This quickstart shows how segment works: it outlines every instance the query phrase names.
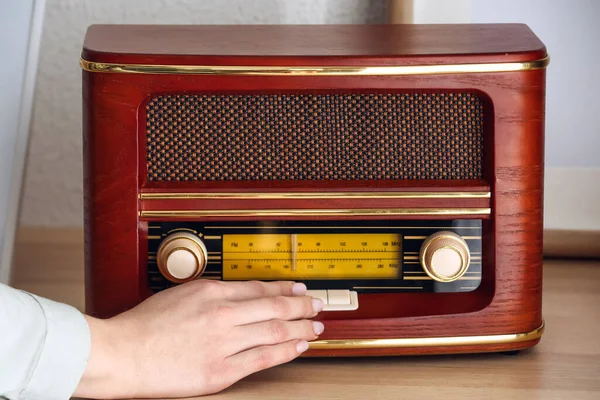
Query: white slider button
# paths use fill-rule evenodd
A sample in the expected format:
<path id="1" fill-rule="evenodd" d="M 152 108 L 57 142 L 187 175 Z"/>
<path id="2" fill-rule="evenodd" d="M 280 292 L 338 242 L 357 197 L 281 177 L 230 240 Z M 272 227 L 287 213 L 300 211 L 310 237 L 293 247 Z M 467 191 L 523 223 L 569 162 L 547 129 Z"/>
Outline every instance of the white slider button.
<path id="1" fill-rule="evenodd" d="M 348 305 L 351 303 L 350 296 L 350 290 L 328 290 L 328 305 Z"/>
<path id="2" fill-rule="evenodd" d="M 323 311 L 352 311 L 358 309 L 358 297 L 357 292 L 348 290 L 307 290 L 306 295 L 315 298 L 321 299 L 324 303 Z"/>
<path id="3" fill-rule="evenodd" d="M 358 309 L 358 296 L 356 291 L 344 290 L 328 290 L 328 304 L 324 306 L 323 311 L 352 311 Z"/>

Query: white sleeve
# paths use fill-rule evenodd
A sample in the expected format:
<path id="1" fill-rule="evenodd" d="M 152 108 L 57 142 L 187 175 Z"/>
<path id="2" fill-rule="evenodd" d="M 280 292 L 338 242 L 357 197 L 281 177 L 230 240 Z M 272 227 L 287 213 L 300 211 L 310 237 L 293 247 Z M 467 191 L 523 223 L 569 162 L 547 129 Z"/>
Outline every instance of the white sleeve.
<path id="1" fill-rule="evenodd" d="M 75 390 L 84 372 L 90 353 L 90 337 L 89 328 L 83 314 L 73 307 L 46 299 L 0 284 L 0 397 L 12 400 L 65 400 L 70 398 Z"/>

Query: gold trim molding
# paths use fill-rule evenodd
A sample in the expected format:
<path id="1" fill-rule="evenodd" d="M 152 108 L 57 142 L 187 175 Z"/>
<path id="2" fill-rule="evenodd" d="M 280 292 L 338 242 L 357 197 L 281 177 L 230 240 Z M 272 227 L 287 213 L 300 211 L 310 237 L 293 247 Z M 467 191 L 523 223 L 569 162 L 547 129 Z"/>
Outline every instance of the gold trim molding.
<path id="1" fill-rule="evenodd" d="M 491 192 L 323 192 L 311 193 L 303 192 L 269 193 L 264 192 L 258 193 L 228 193 L 224 192 L 202 193 L 155 193 L 141 193 L 138 197 L 142 200 L 164 200 L 221 199 L 247 200 L 252 199 L 342 199 L 346 198 L 365 199 L 385 199 L 408 198 L 415 199 L 438 198 L 491 198 Z"/>
<path id="2" fill-rule="evenodd" d="M 488 215 L 492 212 L 490 208 L 393 208 L 391 209 L 280 209 L 226 210 L 144 210 L 139 212 L 139 216 L 143 218 L 179 218 L 202 217 L 246 217 L 297 216 L 336 216 L 340 215 L 347 216 L 397 216 L 420 215 Z"/>
<path id="3" fill-rule="evenodd" d="M 549 56 L 532 61 L 487 63 L 453 64 L 419 65 L 385 66 L 280 66 L 220 66 L 198 65 L 160 65 L 138 64 L 126 64 L 93 62 L 80 58 L 80 65 L 82 69 L 89 72 L 108 73 L 153 74 L 212 75 L 243 75 L 266 76 L 395 76 L 441 74 L 489 73 L 498 72 L 512 72 L 536 70 L 546 68 L 549 63 Z"/>
<path id="4" fill-rule="evenodd" d="M 309 343 L 309 348 L 313 350 L 326 349 L 361 349 L 384 348 L 401 348 L 424 347 L 449 347 L 500 344 L 507 344 L 531 341 L 541 338 L 545 329 L 545 324 L 542 320 L 541 326 L 534 330 L 529 332 L 511 334 L 468 336 L 434 337 L 426 338 L 421 337 L 411 338 L 379 339 L 355 339 L 333 340 L 318 340 Z"/>

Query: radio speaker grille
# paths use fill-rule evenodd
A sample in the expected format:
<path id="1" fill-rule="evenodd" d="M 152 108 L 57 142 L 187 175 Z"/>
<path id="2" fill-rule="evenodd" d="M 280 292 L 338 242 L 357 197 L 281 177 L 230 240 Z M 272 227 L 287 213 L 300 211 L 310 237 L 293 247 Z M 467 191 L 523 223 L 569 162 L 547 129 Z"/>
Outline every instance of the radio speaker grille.
<path id="1" fill-rule="evenodd" d="M 482 174 L 483 125 L 483 105 L 478 96 L 470 93 L 410 93 L 330 94 L 234 95 L 168 95 L 152 98 L 146 108 L 146 148 L 147 180 L 152 181 L 231 181 L 282 180 L 369 180 L 480 179 Z"/>

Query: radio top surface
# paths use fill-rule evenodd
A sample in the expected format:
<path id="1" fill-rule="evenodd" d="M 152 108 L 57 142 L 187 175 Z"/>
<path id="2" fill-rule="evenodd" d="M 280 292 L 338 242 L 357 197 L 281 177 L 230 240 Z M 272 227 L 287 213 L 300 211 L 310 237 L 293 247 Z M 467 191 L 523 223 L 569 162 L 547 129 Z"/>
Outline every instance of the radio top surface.
<path id="1" fill-rule="evenodd" d="M 272 65 L 278 58 L 282 63 L 293 61 L 285 57 L 305 57 L 300 61 L 304 66 L 311 63 L 343 64 L 348 56 L 353 58 L 355 66 L 364 63 L 383 63 L 392 59 L 394 63 L 436 63 L 449 57 L 466 62 L 516 62 L 546 58 L 546 47 L 525 24 L 446 24 L 441 25 L 237 25 L 233 26 L 213 25 L 208 26 L 162 25 L 93 25 L 88 29 L 81 56 L 86 61 L 160 64 L 171 63 L 174 56 L 181 65 L 197 63 L 201 59 L 214 64 L 244 62 L 244 57 L 251 57 L 254 65 L 262 63 Z"/>

